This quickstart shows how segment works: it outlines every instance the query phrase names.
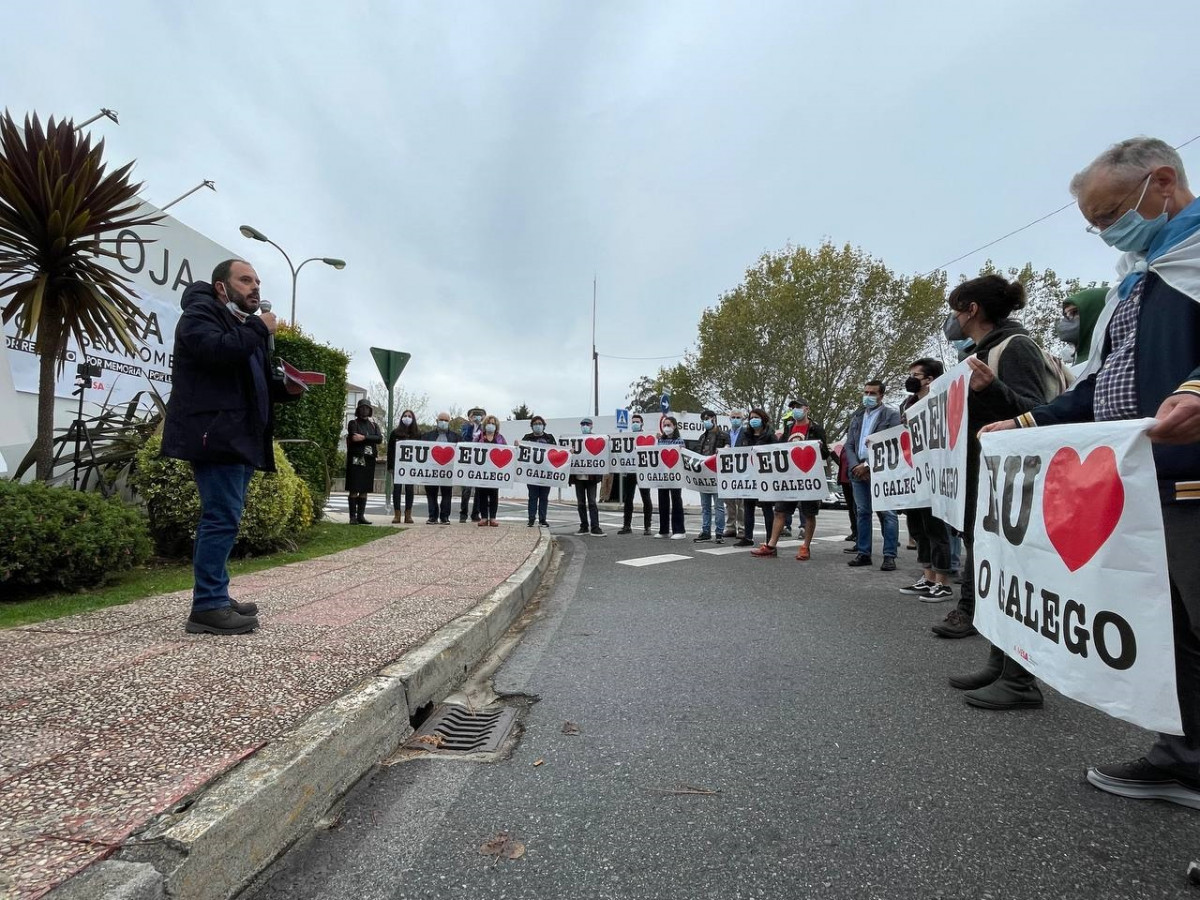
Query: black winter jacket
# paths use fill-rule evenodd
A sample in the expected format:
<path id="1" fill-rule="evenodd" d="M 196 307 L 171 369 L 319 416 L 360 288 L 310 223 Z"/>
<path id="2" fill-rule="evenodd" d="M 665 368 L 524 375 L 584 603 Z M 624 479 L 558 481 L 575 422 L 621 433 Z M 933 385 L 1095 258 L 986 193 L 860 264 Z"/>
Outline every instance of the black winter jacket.
<path id="1" fill-rule="evenodd" d="M 295 400 L 272 376 L 267 348 L 269 332 L 257 315 L 240 322 L 217 298 L 211 284 L 196 281 L 186 289 L 181 300 L 182 315 L 176 327 L 171 394 L 167 406 L 161 456 L 195 462 L 245 464 L 269 472 L 275 471 L 273 449 L 274 403 Z M 253 367 L 260 367 L 258 378 Z"/>

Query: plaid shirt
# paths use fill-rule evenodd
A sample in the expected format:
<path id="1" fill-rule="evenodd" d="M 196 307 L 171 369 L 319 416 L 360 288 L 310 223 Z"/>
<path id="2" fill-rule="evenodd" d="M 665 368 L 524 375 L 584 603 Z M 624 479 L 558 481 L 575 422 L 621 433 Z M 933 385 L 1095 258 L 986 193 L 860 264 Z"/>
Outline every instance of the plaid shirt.
<path id="1" fill-rule="evenodd" d="M 1128 297 L 1115 310 L 1107 334 L 1112 348 L 1096 377 L 1094 393 L 1094 417 L 1096 421 L 1105 421 L 1136 418 L 1139 414 L 1136 380 L 1135 349 L 1142 294 L 1146 279 L 1142 278 L 1135 286 Z"/>

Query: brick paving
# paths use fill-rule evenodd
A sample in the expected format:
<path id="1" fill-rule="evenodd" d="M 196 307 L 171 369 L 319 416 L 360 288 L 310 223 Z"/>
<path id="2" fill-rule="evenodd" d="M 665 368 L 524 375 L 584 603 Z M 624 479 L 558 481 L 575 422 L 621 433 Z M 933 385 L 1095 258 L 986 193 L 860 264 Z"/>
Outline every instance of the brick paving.
<path id="1" fill-rule="evenodd" d="M 307 715 L 423 641 L 436 630 L 474 606 L 524 564 L 537 543 L 538 530 L 508 525 L 498 528 L 420 526 L 340 553 L 235 578 L 231 593 L 240 600 L 258 603 L 261 626 L 253 635 L 230 637 L 186 634 L 183 630 L 190 593 L 182 592 L 0 632 L 4 676 L 0 681 L 0 897 L 34 900 L 85 867 L 114 853 L 128 836 L 304 719 Z"/>

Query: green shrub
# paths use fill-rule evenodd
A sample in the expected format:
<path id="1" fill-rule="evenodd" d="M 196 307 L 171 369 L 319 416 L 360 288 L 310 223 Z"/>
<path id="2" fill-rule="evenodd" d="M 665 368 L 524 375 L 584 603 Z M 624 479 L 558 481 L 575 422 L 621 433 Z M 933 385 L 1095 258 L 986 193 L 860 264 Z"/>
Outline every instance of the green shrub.
<path id="1" fill-rule="evenodd" d="M 313 500 L 307 485 L 295 472 L 279 444 L 273 448 L 277 473 L 256 472 L 250 484 L 234 554 L 257 555 L 295 546 L 295 538 L 314 523 Z M 200 513 L 200 504 L 190 464 L 177 460 L 158 457 L 162 436 L 154 436 L 141 451 L 130 483 L 146 503 L 151 535 L 160 555 L 173 557 L 190 556 Z"/>
<path id="2" fill-rule="evenodd" d="M 344 468 L 344 459 L 339 469 L 338 458 L 345 413 L 346 391 L 346 375 L 349 357 L 344 351 L 317 343 L 298 329 L 281 326 L 276 335 L 276 354 L 301 370 L 323 372 L 326 376 L 326 384 L 311 387 L 299 401 L 276 406 L 275 437 L 280 440 L 301 439 L 315 443 L 284 443 L 284 451 L 298 474 L 308 486 L 312 495 L 313 508 L 319 516 L 327 498 L 327 472 L 330 479 L 339 477 Z"/>
<path id="3" fill-rule="evenodd" d="M 97 585 L 110 575 L 140 565 L 150 556 L 151 546 L 144 515 L 114 499 L 107 499 L 98 494 L 76 491 L 63 487 L 50 487 L 40 482 L 22 483 L 0 480 L 0 585 L 56 585 L 69 590 Z"/>

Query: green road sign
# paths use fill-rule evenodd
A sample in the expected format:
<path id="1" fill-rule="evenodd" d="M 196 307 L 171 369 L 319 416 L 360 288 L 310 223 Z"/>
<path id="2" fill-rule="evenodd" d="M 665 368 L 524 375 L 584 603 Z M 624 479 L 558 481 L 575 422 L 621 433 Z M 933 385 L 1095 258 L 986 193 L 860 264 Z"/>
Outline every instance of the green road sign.
<path id="1" fill-rule="evenodd" d="M 391 391 L 411 357 L 410 353 L 373 347 L 371 347 L 370 352 L 376 363 L 385 385 Z"/>

